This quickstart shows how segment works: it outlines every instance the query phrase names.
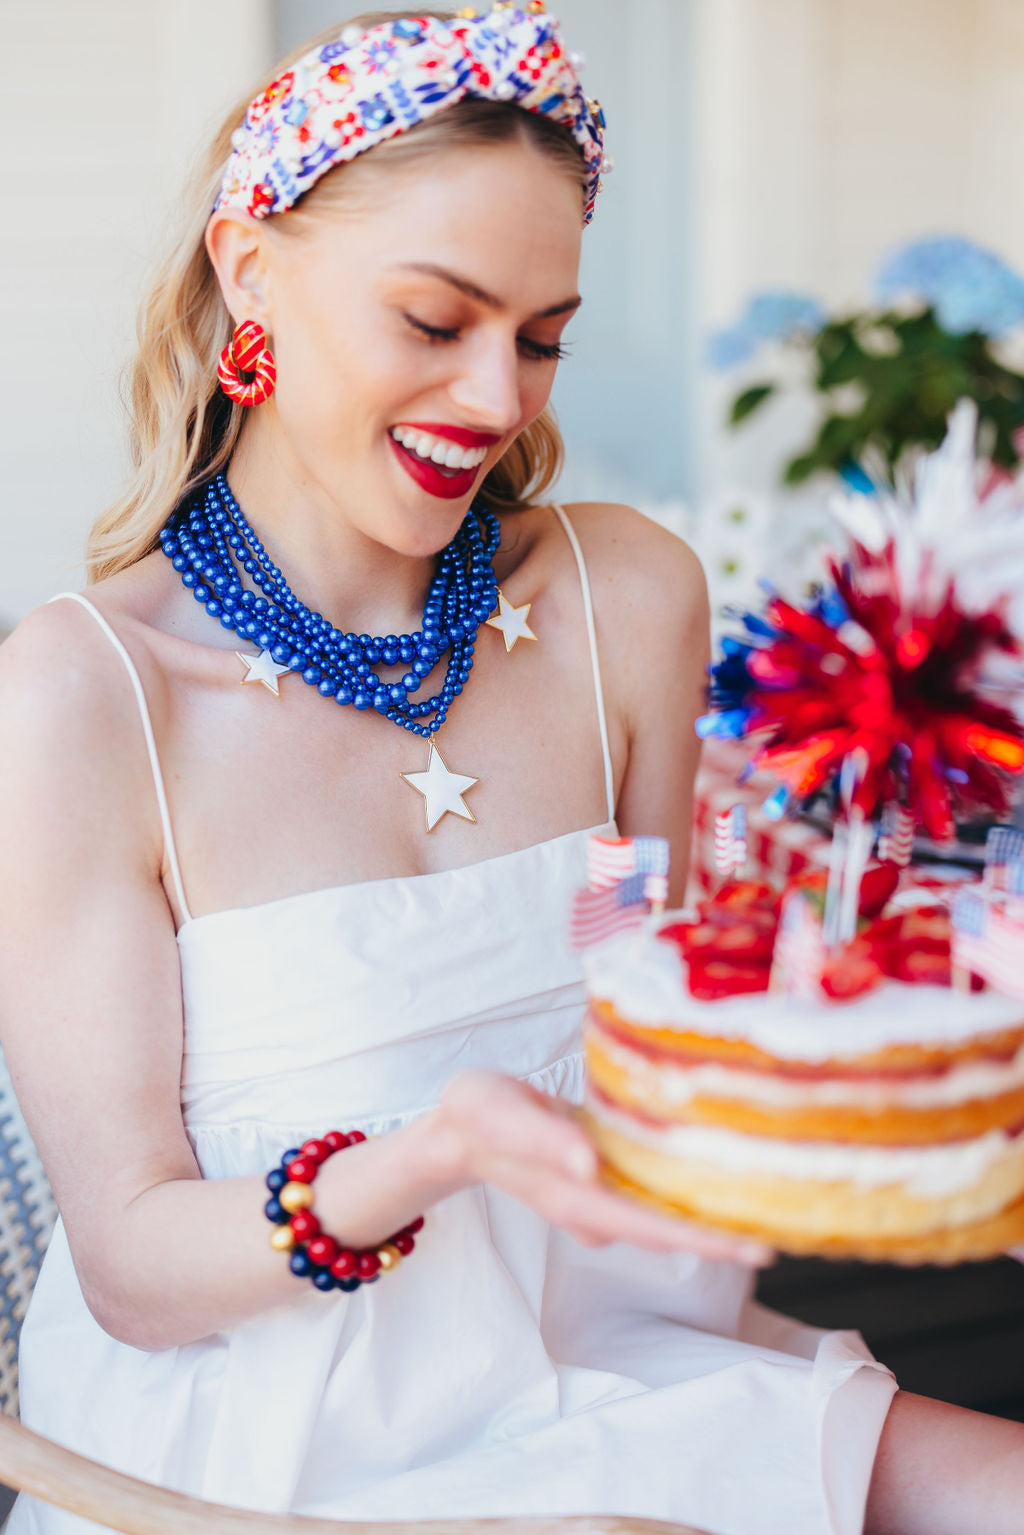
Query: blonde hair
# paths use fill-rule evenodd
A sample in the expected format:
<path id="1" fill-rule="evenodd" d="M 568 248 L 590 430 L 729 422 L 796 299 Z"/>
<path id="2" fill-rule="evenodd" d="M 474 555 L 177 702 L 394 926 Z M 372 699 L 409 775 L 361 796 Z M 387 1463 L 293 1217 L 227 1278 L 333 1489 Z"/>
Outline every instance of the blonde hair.
<path id="1" fill-rule="evenodd" d="M 160 529 L 185 495 L 227 465 L 244 421 L 244 408 L 230 402 L 217 385 L 216 366 L 233 327 L 203 240 L 231 147 L 231 138 L 252 99 L 304 52 L 338 37 L 341 22 L 296 49 L 228 114 L 194 175 L 184 197 L 188 218 L 139 308 L 137 353 L 126 371 L 124 395 L 130 421 L 130 451 L 134 472 L 122 497 L 96 520 L 86 544 L 86 566 L 90 584 L 127 568 L 158 547 Z M 582 192 L 587 180 L 582 157 L 569 132 L 551 119 L 507 103 L 467 98 L 372 150 L 373 165 L 404 165 L 447 147 L 505 142 L 523 137 L 577 178 Z M 485 478 L 481 494 L 496 511 L 518 510 L 538 499 L 559 476 L 564 447 L 550 407 L 519 435 Z M 281 221 L 312 212 L 322 196 L 344 195 L 344 166 L 325 175 Z M 391 11 L 362 15 L 353 24 L 365 28 L 422 13 Z M 441 10 L 431 14 L 450 20 L 453 13 Z"/>

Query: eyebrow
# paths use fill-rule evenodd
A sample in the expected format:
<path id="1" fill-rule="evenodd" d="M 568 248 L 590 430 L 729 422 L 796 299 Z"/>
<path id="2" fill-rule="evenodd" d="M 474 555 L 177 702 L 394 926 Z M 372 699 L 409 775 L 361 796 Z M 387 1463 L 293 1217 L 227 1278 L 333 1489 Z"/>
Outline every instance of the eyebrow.
<path id="1" fill-rule="evenodd" d="M 439 265 L 428 263 L 413 262 L 398 265 L 393 270 L 410 271 L 438 278 L 472 299 L 490 308 L 501 309 L 505 307 L 502 300 L 463 276 Z M 529 318 L 534 319 L 545 319 L 574 311 L 580 307 L 582 300 L 578 294 L 570 298 L 550 306 Z"/>

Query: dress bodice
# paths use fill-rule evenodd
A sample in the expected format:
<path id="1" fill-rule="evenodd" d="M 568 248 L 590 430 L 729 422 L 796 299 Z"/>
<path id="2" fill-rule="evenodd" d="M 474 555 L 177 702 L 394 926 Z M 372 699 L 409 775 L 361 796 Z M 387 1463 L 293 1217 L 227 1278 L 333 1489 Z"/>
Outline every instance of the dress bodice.
<path id="1" fill-rule="evenodd" d="M 383 1128 L 412 1116 L 433 1103 L 457 1071 L 476 1066 L 529 1078 L 577 1055 L 582 989 L 579 961 L 565 939 L 571 892 L 584 881 L 588 828 L 457 869 L 332 888 L 189 920 L 178 932 L 184 1004 L 182 1103 L 186 1127 L 193 1132 L 236 1118 L 238 1094 L 266 1124 L 313 1131 L 327 1122 Z"/>

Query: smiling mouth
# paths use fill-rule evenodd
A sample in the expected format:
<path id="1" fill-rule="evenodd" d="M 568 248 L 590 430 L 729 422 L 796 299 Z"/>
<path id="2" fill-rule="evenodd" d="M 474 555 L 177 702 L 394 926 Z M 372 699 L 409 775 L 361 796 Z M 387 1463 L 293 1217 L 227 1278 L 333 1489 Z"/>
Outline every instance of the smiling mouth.
<path id="1" fill-rule="evenodd" d="M 412 428 L 400 426 L 389 429 L 389 434 L 395 442 L 423 464 L 429 464 L 444 477 L 454 479 L 471 471 L 475 472 L 487 455 L 487 447 L 462 447 L 448 439 Z"/>

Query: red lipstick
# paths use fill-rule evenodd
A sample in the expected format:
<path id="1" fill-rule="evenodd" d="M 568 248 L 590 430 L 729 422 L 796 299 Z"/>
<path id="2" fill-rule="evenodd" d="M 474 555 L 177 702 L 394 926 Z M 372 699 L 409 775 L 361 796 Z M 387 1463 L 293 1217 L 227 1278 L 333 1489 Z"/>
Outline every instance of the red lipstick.
<path id="1" fill-rule="evenodd" d="M 453 500 L 470 494 L 483 466 L 478 465 L 455 474 L 445 474 L 433 461 L 425 460 L 400 444 L 388 433 L 388 440 L 392 450 L 402 467 L 418 486 L 429 494 L 444 500 Z M 481 446 L 484 444 L 460 443 L 459 446 Z M 429 430 L 424 426 L 422 430 Z"/>
<path id="2" fill-rule="evenodd" d="M 490 447 L 501 440 L 501 434 L 490 434 L 471 431 L 467 429 L 444 423 L 403 421 L 395 424 L 396 426 L 419 431 L 448 440 L 461 447 Z"/>

